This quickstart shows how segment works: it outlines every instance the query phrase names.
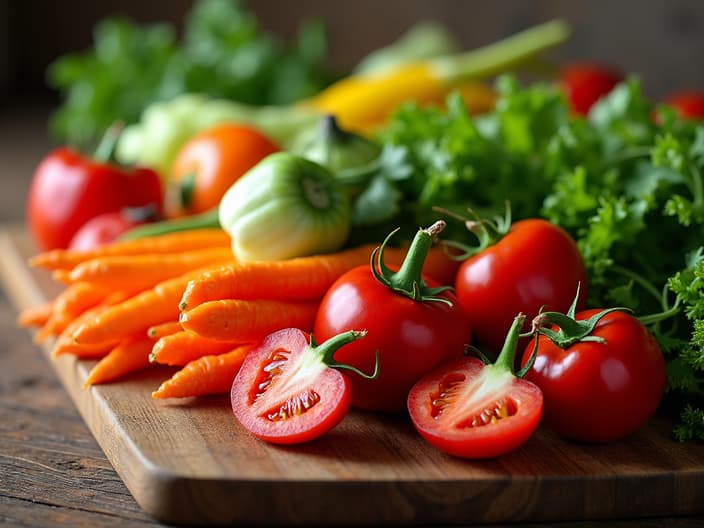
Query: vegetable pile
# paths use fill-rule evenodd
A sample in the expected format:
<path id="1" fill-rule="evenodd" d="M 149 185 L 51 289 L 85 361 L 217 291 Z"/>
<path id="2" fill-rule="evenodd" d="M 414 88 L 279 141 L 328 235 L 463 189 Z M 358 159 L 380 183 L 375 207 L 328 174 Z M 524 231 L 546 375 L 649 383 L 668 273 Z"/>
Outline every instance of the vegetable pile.
<path id="1" fill-rule="evenodd" d="M 77 208 L 49 218 L 47 201 L 30 200 L 29 224 L 40 251 L 29 264 L 49 271 L 66 289 L 45 305 L 20 313 L 19 324 L 37 328 L 37 341 L 51 339 L 52 356 L 68 355 L 95 361 L 85 386 L 118 381 L 135 371 L 160 363 L 177 369 L 152 394 L 154 398 L 179 398 L 229 393 L 235 418 L 255 436 L 274 443 L 300 443 L 327 433 L 353 407 L 369 412 L 406 412 L 423 439 L 451 455 L 468 458 L 496 457 L 523 446 L 541 423 L 570 440 L 611 443 L 635 432 L 659 410 L 674 413 L 674 434 L 679 440 L 704 439 L 704 181 L 704 126 L 691 93 L 656 102 L 646 97 L 639 80 L 597 63 L 569 63 L 554 77 L 524 84 L 517 73 L 521 62 L 566 39 L 565 25 L 556 20 L 474 51 L 457 53 L 451 40 L 436 36 L 438 47 L 412 45 L 410 38 L 428 39 L 427 27 L 363 62 L 351 75 L 275 106 L 225 90 L 192 94 L 193 84 L 141 100 L 139 114 L 114 106 L 128 122 L 112 154 L 121 161 L 75 157 L 78 169 L 67 168 L 66 153 L 51 153 L 33 182 L 51 200 L 77 174 L 99 191 L 74 183 Z M 134 170 L 146 170 L 157 196 L 105 191 L 91 172 L 123 179 Z M 240 46 L 268 49 L 261 62 L 286 72 L 289 64 L 245 17 L 230 29 L 248 36 Z M 231 4 L 213 0 L 195 10 L 189 32 L 222 27 L 213 13 L 236 15 Z M 193 41 L 168 59 L 192 73 L 207 69 Z M 299 51 L 308 59 L 299 75 L 315 76 L 318 55 L 304 46 Z M 152 216 L 118 222 L 134 206 L 148 206 Z M 92 237 L 74 235 L 104 215 L 111 215 Z M 200 43 L 227 38 L 217 31 Z M 253 84 L 274 82 L 264 74 Z"/>

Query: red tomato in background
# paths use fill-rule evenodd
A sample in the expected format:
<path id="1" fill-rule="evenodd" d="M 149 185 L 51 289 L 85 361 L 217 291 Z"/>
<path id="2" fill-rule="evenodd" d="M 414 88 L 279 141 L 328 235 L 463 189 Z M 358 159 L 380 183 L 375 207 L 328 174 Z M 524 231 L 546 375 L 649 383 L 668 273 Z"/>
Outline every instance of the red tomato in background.
<path id="1" fill-rule="evenodd" d="M 114 241 L 124 233 L 135 227 L 142 225 L 147 222 L 149 213 L 141 214 L 135 210 L 134 214 L 129 211 L 122 210 L 116 212 L 104 213 L 94 217 L 86 222 L 76 233 L 71 240 L 69 245 L 69 249 L 83 251 L 93 249 L 97 247 L 105 245 Z"/>
<path id="2" fill-rule="evenodd" d="M 477 358 L 463 358 L 450 363 L 443 364 L 417 382 L 409 393 L 408 408 L 411 419 L 416 429 L 423 438 L 437 448 L 454 456 L 465 458 L 491 458 L 510 452 L 526 442 L 532 435 L 540 423 L 543 401 L 541 390 L 532 383 L 517 377 L 507 370 L 500 371 L 493 365 L 486 365 Z"/>
<path id="3" fill-rule="evenodd" d="M 201 213 L 217 207 L 223 195 L 236 180 L 266 156 L 280 150 L 270 139 L 254 128 L 234 123 L 225 123 L 208 128 L 197 134 L 187 141 L 176 156 L 168 178 L 165 196 L 164 210 L 166 218 L 172 218 Z"/>
<path id="4" fill-rule="evenodd" d="M 565 437 L 586 442 L 606 442 L 618 440 L 636 431 L 655 413 L 665 390 L 665 363 L 660 349 L 655 339 L 639 321 L 627 313 L 616 311 L 607 314 L 599 321 L 591 334 L 605 339 L 607 344 L 591 341 L 579 341 L 563 350 L 543 335 L 539 335 L 539 343 L 535 363 L 525 377 L 542 389 L 544 397 L 543 419 L 546 425 Z M 600 310 L 587 310 L 577 313 L 575 319 L 584 321 Z M 531 342 L 523 356 L 525 362 L 535 343 Z"/>
<path id="5" fill-rule="evenodd" d="M 27 222 L 34 241 L 41 250 L 67 247 L 75 234 L 88 220 L 103 213 L 118 211 L 125 207 L 153 204 L 160 211 L 162 200 L 162 189 L 159 177 L 154 171 L 144 168 L 125 169 L 115 165 L 93 161 L 68 148 L 59 148 L 48 154 L 37 167 L 30 185 L 27 203 Z"/>
<path id="6" fill-rule="evenodd" d="M 572 303 L 580 283 L 581 289 L 579 306 L 583 306 L 587 291 L 587 276 L 583 261 L 576 245 L 569 235 L 559 227 L 543 219 L 527 219 L 514 222 L 507 233 L 499 241 L 464 261 L 459 268 L 455 285 L 457 296 L 464 308 L 474 333 L 475 340 L 498 352 L 503 344 L 506 333 L 517 313 L 526 314 L 528 322 L 544 307 L 549 310 L 565 312 Z"/>
<path id="7" fill-rule="evenodd" d="M 564 67 L 560 73 L 559 82 L 563 89 L 573 111 L 579 114 L 586 115 L 594 103 L 607 94 L 619 83 L 624 79 L 622 73 L 613 68 L 606 65 L 593 62 L 575 62 Z"/>
<path id="8" fill-rule="evenodd" d="M 405 408 L 409 390 L 420 377 L 442 362 L 463 356 L 464 345 L 469 343 L 471 338 L 470 324 L 455 295 L 449 291 L 440 294 L 452 303 L 452 307 L 437 301 L 420 302 L 394 292 L 374 278 L 369 265 L 362 265 L 346 273 L 333 284 L 323 299 L 317 315 L 313 335 L 321 341 L 349 329 L 363 329 L 367 331 L 365 339 L 347 345 L 336 354 L 335 360 L 353 366 L 365 373 L 371 373 L 374 369 L 376 351 L 379 359 L 379 376 L 372 380 L 356 376 L 351 377 L 353 388 L 353 406 L 363 409 L 381 411 L 399 411 Z M 432 279 L 424 278 L 429 287 L 438 285 Z"/>
<path id="9" fill-rule="evenodd" d="M 351 390 L 348 378 L 326 363 L 309 343 L 309 336 L 297 329 L 284 329 L 269 335 L 258 346 L 248 353 L 233 383 L 230 396 L 234 415 L 249 432 L 260 439 L 277 444 L 293 444 L 312 440 L 326 433 L 343 419 L 351 405 Z M 324 343 L 317 347 L 318 351 L 323 351 Z"/>
<path id="10" fill-rule="evenodd" d="M 691 119 L 704 120 L 704 92 L 700 91 L 685 91 L 672 94 L 663 101 L 668 105 L 674 108 L 681 117 Z"/>

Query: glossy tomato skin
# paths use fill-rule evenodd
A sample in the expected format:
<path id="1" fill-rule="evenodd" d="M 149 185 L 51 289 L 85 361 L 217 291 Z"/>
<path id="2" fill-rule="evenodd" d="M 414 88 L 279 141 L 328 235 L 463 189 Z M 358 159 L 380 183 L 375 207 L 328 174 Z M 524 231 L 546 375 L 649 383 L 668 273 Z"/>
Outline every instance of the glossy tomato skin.
<path id="1" fill-rule="evenodd" d="M 560 82 L 572 110 L 578 114 L 587 115 L 592 106 L 602 97 L 608 94 L 623 78 L 622 73 L 607 65 L 586 61 L 567 64 L 562 70 L 560 76 Z"/>
<path id="2" fill-rule="evenodd" d="M 617 311 L 605 315 L 597 324 L 592 334 L 604 338 L 607 344 L 595 342 L 578 342 L 563 350 L 541 334 L 536 360 L 526 377 L 541 388 L 545 397 L 544 423 L 563 436 L 574 440 L 600 443 L 618 440 L 636 431 L 655 413 L 665 390 L 665 363 L 659 346 L 655 339 L 638 320 L 625 312 Z M 586 319 L 599 311 L 585 310 L 576 314 L 576 320 Z M 524 355 L 525 360 L 535 343 L 531 342 Z"/>
<path id="3" fill-rule="evenodd" d="M 471 328 L 466 316 L 454 294 L 447 292 L 442 294 L 453 303 L 452 307 L 442 302 L 419 302 L 392 291 L 374 278 L 368 265 L 362 265 L 346 273 L 334 283 L 323 298 L 315 321 L 314 336 L 321 341 L 341 332 L 352 329 L 367 330 L 366 337 L 339 350 L 335 356 L 336 361 L 351 365 L 368 374 L 374 371 L 376 350 L 379 356 L 379 376 L 372 381 L 355 375 L 350 376 L 353 388 L 353 406 L 365 410 L 395 412 L 405 409 L 408 391 L 419 378 L 438 364 L 453 358 L 462 357 L 465 345 L 471 342 Z M 425 278 L 427 285 L 437 285 L 432 279 Z"/>
<path id="4" fill-rule="evenodd" d="M 543 219 L 527 219 L 514 222 L 507 234 L 496 243 L 463 262 L 458 271 L 455 284 L 457 295 L 467 314 L 477 343 L 482 344 L 497 352 L 501 349 L 506 333 L 517 313 L 526 314 L 528 323 L 543 307 L 555 311 L 566 311 L 573 301 L 580 283 L 580 308 L 587 294 L 587 277 L 585 267 L 577 246 L 568 234 L 557 226 Z"/>
<path id="5" fill-rule="evenodd" d="M 51 152 L 41 161 L 34 174 L 30 185 L 27 202 L 27 222 L 34 241 L 41 250 L 67 247 L 75 234 L 88 220 L 102 213 L 118 211 L 125 207 L 136 207 L 151 204 L 160 212 L 162 201 L 162 187 L 159 177 L 154 171 L 144 168 L 125 169 L 115 165 L 93 161 L 68 148 L 62 147 Z"/>
<path id="6" fill-rule="evenodd" d="M 351 388 L 348 379 L 337 370 L 318 363 L 305 368 L 303 362 L 309 343 L 309 336 L 297 329 L 285 329 L 269 335 L 254 349 L 248 354 L 233 383 L 230 396 L 233 412 L 238 421 L 253 435 L 268 442 L 278 444 L 295 444 L 309 441 L 321 436 L 337 425 L 347 413 L 351 405 Z M 282 419 L 281 409 L 295 410 Z M 291 378 L 297 374 L 296 382 L 291 383 Z M 269 418 L 273 413 L 278 419 Z"/>
<path id="7" fill-rule="evenodd" d="M 68 248 L 72 250 L 84 251 L 96 248 L 105 245 L 114 241 L 121 235 L 127 231 L 144 223 L 141 221 L 134 221 L 122 212 L 113 212 L 100 214 L 87 221 L 76 233 L 72 238 Z"/>
<path id="8" fill-rule="evenodd" d="M 479 359 L 467 357 L 439 366 L 418 381 L 411 390 L 408 397 L 408 410 L 415 428 L 424 439 L 437 448 L 456 457 L 475 459 L 493 458 L 514 450 L 526 442 L 534 433 L 540 422 L 543 403 L 542 393 L 537 386 L 506 371 L 497 371 L 494 366 L 486 366 Z M 481 396 L 478 391 L 482 387 Z"/>
<path id="9" fill-rule="evenodd" d="M 692 91 L 681 91 L 683 92 L 674 93 L 666 98 L 665 103 L 674 108 L 681 117 L 689 119 L 704 120 L 704 92 Z"/>
<path id="10" fill-rule="evenodd" d="M 175 159 L 168 178 L 164 208 L 167 218 L 173 218 L 205 212 L 217 206 L 225 193 L 236 180 L 266 156 L 280 150 L 276 144 L 263 134 L 251 127 L 234 123 L 224 123 L 206 129 L 192 137 L 181 149 Z"/>

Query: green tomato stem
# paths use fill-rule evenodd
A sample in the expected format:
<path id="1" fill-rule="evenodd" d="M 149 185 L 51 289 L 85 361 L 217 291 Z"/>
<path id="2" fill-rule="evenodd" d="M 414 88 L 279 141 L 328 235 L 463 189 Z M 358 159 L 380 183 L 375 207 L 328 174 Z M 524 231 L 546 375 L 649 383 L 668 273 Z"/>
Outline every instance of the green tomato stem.
<path id="1" fill-rule="evenodd" d="M 452 301 L 444 297 L 439 297 L 439 293 L 453 289 L 448 286 L 428 287 L 422 277 L 422 270 L 429 250 L 435 239 L 446 226 L 445 221 L 439 220 L 426 229 L 419 229 L 412 242 L 401 266 L 398 271 L 394 272 L 384 264 L 383 253 L 390 239 L 398 230 L 396 230 L 389 234 L 380 247 L 374 249 L 371 256 L 371 271 L 376 279 L 394 292 L 408 297 L 417 302 L 432 301 L 442 302 L 452 306 Z"/>
<path id="2" fill-rule="evenodd" d="M 558 347 L 565 349 L 577 342 L 584 342 L 591 341 L 606 344 L 606 342 L 603 338 L 591 335 L 599 321 L 607 314 L 616 311 L 631 311 L 627 308 L 621 307 L 614 307 L 600 311 L 588 319 L 584 320 L 577 320 L 569 315 L 556 312 L 544 312 L 538 315 L 533 321 L 533 328 L 538 332 L 546 336 Z M 559 329 L 555 331 L 545 327 L 550 324 L 556 325 Z"/>
<path id="3" fill-rule="evenodd" d="M 310 336 L 310 349 L 321 362 L 330 367 L 345 370 L 351 371 L 367 379 L 374 379 L 378 377 L 379 367 L 378 352 L 376 356 L 375 367 L 373 373 L 369 375 L 362 372 L 353 366 L 335 361 L 333 357 L 336 352 L 343 346 L 354 341 L 365 337 L 367 332 L 363 331 L 350 330 L 336 335 L 319 345 L 315 343 L 313 335 Z"/>
<path id="4" fill-rule="evenodd" d="M 514 363 L 519 339 L 521 336 L 520 332 L 526 318 L 524 314 L 520 313 L 515 317 L 507 334 L 502 348 L 493 366 L 497 369 L 508 371 L 514 374 Z"/>
<path id="5" fill-rule="evenodd" d="M 449 210 L 437 207 L 432 208 L 436 211 L 443 213 L 453 218 L 464 222 L 465 227 L 469 231 L 477 238 L 477 245 L 471 245 L 455 241 L 444 241 L 444 245 L 461 250 L 461 254 L 451 256 L 453 260 L 463 261 L 495 244 L 507 234 L 511 226 L 512 222 L 511 211 L 509 202 L 505 203 L 505 212 L 503 217 L 498 216 L 493 219 L 482 218 L 471 209 L 467 209 L 473 218 L 469 219 Z"/>

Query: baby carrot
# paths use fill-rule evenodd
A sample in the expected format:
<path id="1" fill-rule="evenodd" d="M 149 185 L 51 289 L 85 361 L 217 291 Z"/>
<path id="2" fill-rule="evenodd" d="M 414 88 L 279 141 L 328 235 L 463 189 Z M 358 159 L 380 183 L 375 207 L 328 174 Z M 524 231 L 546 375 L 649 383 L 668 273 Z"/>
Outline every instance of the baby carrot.
<path id="1" fill-rule="evenodd" d="M 50 318 L 54 308 L 54 300 L 50 300 L 42 304 L 24 309 L 18 314 L 16 321 L 18 325 L 25 328 L 32 327 L 41 327 L 45 325 Z"/>
<path id="2" fill-rule="evenodd" d="M 178 276 L 191 270 L 215 263 L 223 264 L 234 260 L 231 249 L 227 247 L 215 247 L 165 255 L 161 254 L 122 255 L 100 257 L 83 262 L 68 272 L 66 279 L 69 283 L 88 282 L 97 287 L 137 291 L 147 289 L 164 280 Z"/>
<path id="3" fill-rule="evenodd" d="M 106 302 L 91 308 L 87 310 L 68 323 L 65 329 L 58 335 L 51 348 L 51 355 L 54 357 L 64 354 L 71 354 L 81 358 L 92 357 L 98 357 L 106 354 L 114 345 L 116 341 L 96 344 L 77 344 L 73 338 L 73 334 L 80 326 L 98 316 L 112 306 Z"/>
<path id="4" fill-rule="evenodd" d="M 334 253 L 295 258 L 278 261 L 258 261 L 228 264 L 214 271 L 206 273 L 188 283 L 180 304 L 181 311 L 211 300 L 226 299 L 273 299 L 285 301 L 301 301 L 321 298 L 336 279 L 349 269 L 369 262 L 374 245 L 365 245 Z"/>
<path id="5" fill-rule="evenodd" d="M 88 309 L 101 303 L 110 295 L 109 291 L 94 286 L 86 282 L 78 282 L 66 288 L 55 297 L 54 308 L 51 315 L 43 327 L 40 332 L 43 338 L 50 335 L 57 335 L 62 332 L 69 322 Z"/>
<path id="6" fill-rule="evenodd" d="M 183 330 L 163 337 L 157 340 L 153 347 L 150 357 L 150 362 L 175 366 L 184 366 L 189 362 L 200 357 L 208 355 L 217 355 L 229 351 L 239 343 L 228 341 L 221 341 L 205 337 L 190 331 Z"/>
<path id="7" fill-rule="evenodd" d="M 223 354 L 203 356 L 190 362 L 169 379 L 163 382 L 157 390 L 152 393 L 152 397 L 157 399 L 190 397 L 220 394 L 225 394 L 229 392 L 236 376 L 248 352 L 252 349 L 254 345 L 242 345 L 229 352 Z"/>
<path id="8" fill-rule="evenodd" d="M 211 228 L 176 232 L 162 235 L 131 240 L 117 241 L 91 250 L 81 251 L 66 249 L 56 249 L 41 253 L 31 258 L 29 262 L 32 267 L 38 267 L 51 270 L 60 269 L 70 269 L 83 262 L 94 258 L 112 255 L 125 255 L 178 253 L 187 250 L 192 250 L 216 247 L 230 247 L 230 236 L 223 229 Z"/>
<path id="9" fill-rule="evenodd" d="M 308 302 L 290 302 L 260 299 L 256 300 L 225 299 L 205 302 L 186 312 L 181 312 L 180 320 L 183 327 L 202 336 L 217 340 L 236 342 L 247 342 L 256 341 L 274 331 L 289 327 L 293 327 L 308 331 L 312 328 L 316 312 L 319 305 L 319 300 Z"/>
<path id="10" fill-rule="evenodd" d="M 345 272 L 357 266 L 368 264 L 375 245 L 365 245 L 333 253 L 295 258 L 279 261 L 258 261 L 227 264 L 213 271 L 205 273 L 189 282 L 179 304 L 180 310 L 186 310 L 208 301 L 223 299 L 272 299 L 284 301 L 306 301 L 322 298 L 329 287 Z M 429 251 L 423 271 L 443 284 L 450 284 L 454 282 L 454 277 L 459 264 L 448 257 L 442 248 L 436 247 Z M 389 247 L 385 253 L 385 263 L 392 265 L 400 265 L 408 249 Z"/>
<path id="11" fill-rule="evenodd" d="M 110 307 L 100 314 L 84 322 L 73 332 L 72 337 L 77 343 L 86 344 L 94 344 L 118 341 L 126 336 L 138 333 L 146 334 L 149 327 L 166 322 L 177 320 L 179 316 L 178 302 L 188 281 L 195 276 L 209 269 L 209 267 L 203 267 L 171 279 L 161 282 L 154 286 Z"/>
<path id="12" fill-rule="evenodd" d="M 147 335 L 152 338 L 156 340 L 160 339 L 162 337 L 170 335 L 179 332 L 184 331 L 179 321 L 175 320 L 176 321 L 169 321 L 151 326 L 147 330 Z"/>
<path id="13" fill-rule="evenodd" d="M 94 385 L 114 381 L 126 375 L 149 366 L 149 354 L 153 345 L 154 341 L 145 334 L 139 334 L 125 339 L 109 351 L 92 369 L 83 385 L 84 389 Z"/>

